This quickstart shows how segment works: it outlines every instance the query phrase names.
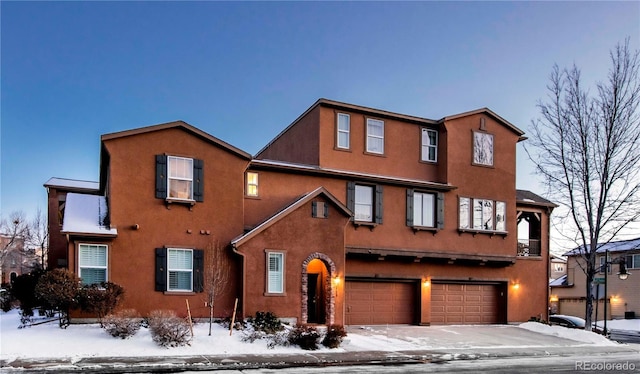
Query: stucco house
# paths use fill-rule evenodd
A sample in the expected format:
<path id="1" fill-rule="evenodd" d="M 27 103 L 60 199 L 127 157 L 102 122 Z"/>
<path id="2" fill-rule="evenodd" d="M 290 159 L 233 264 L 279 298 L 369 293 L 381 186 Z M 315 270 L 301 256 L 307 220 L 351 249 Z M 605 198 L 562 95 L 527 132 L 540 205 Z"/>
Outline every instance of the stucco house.
<path id="1" fill-rule="evenodd" d="M 596 273 L 592 293 L 594 299 L 593 320 L 597 317 L 600 321 L 604 315 L 604 306 L 606 298 L 607 318 L 633 318 L 640 313 L 640 272 L 636 275 L 633 269 L 640 269 L 640 238 L 618 241 L 600 244 L 596 253 L 596 262 L 600 267 L 600 271 Z M 580 254 L 583 247 L 578 247 L 564 254 L 567 258 L 566 271 L 565 275 L 551 282 L 550 308 L 554 313 L 572 315 L 584 318 L 586 310 L 586 277 L 583 270 L 585 261 Z M 620 268 L 619 261 L 624 260 L 625 269 L 630 275 L 624 280 L 619 277 Z M 605 266 L 605 255 L 608 251 L 610 265 Z M 605 275 L 607 282 L 607 291 L 605 296 L 604 283 Z"/>
<path id="2" fill-rule="evenodd" d="M 50 264 L 66 267 L 78 274 L 85 283 L 107 280 L 120 284 L 126 291 L 124 306 L 145 314 L 154 309 L 173 309 L 183 313 L 188 299 L 193 317 L 207 316 L 205 292 L 210 283 L 207 270 L 220 262 L 231 276 L 216 299 L 216 317 L 230 316 L 237 298 L 239 318 L 265 310 L 299 323 L 374 324 L 465 324 L 518 322 L 547 315 L 549 264 L 549 217 L 555 205 L 528 191 L 515 190 L 516 144 L 525 139 L 522 131 L 487 108 L 434 120 L 324 99 L 318 100 L 254 156 L 181 121 L 102 135 L 100 182 L 79 182 L 53 178 L 47 182 L 51 241 Z M 528 222 L 528 239 L 518 238 L 518 223 Z"/>

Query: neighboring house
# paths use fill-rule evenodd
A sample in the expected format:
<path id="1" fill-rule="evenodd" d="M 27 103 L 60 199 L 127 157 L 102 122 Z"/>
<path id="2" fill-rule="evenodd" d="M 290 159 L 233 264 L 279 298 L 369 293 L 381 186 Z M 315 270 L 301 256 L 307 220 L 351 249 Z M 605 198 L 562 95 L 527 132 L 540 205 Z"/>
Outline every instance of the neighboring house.
<path id="1" fill-rule="evenodd" d="M 592 318 L 602 319 L 604 315 L 604 301 L 607 297 L 607 316 L 613 318 L 623 318 L 627 316 L 640 313 L 640 272 L 634 275 L 634 269 L 640 269 L 640 238 L 630 240 L 611 242 L 600 245 L 596 253 L 596 264 L 601 267 L 602 271 L 595 273 L 596 283 L 593 287 L 594 311 Z M 586 309 L 586 278 L 583 268 L 586 263 L 580 254 L 581 246 L 564 254 L 567 258 L 567 271 L 565 275 L 550 283 L 551 290 L 550 305 L 552 312 L 577 316 L 584 318 Z M 617 275 L 619 271 L 619 265 L 615 263 L 609 265 L 607 273 L 607 295 L 605 295 L 603 282 L 605 275 L 605 251 L 609 251 L 609 262 L 617 262 L 621 258 L 625 258 L 626 268 L 631 275 L 625 280 L 621 280 Z"/>
<path id="2" fill-rule="evenodd" d="M 550 273 L 549 280 L 550 282 L 555 280 L 566 275 L 567 263 L 567 259 L 563 257 L 552 254 L 550 254 Z"/>
<path id="3" fill-rule="evenodd" d="M 49 191 L 50 220 L 63 219 L 51 227 L 50 263 L 70 268 L 87 283 L 109 280 L 125 287 L 124 306 L 146 314 L 155 309 L 172 309 L 186 314 L 185 298 L 190 303 L 192 317 L 207 317 L 205 292 L 210 285 L 207 274 L 216 255 L 232 274 L 223 293 L 216 296 L 216 317 L 230 316 L 237 297 L 239 318 L 264 310 L 301 323 L 374 324 L 465 324 L 518 322 L 547 315 L 549 260 L 549 217 L 555 205 L 530 192 L 515 190 L 516 144 L 524 139 L 522 131 L 486 108 L 433 120 L 327 100 L 321 98 L 254 157 L 182 121 L 102 135 L 100 183 L 78 186 L 75 182 L 53 179 L 45 184 Z M 518 242 L 518 222 L 529 222 L 525 242 Z M 53 237 L 60 239 L 55 250 Z"/>
<path id="4" fill-rule="evenodd" d="M 0 247 L 5 253 L 1 254 L 3 258 L 0 270 L 0 279 L 2 284 L 13 282 L 17 276 L 27 273 L 39 266 L 37 254 L 33 251 L 25 248 L 23 237 L 13 238 L 13 243 L 11 243 L 12 237 L 4 234 L 0 234 Z"/>

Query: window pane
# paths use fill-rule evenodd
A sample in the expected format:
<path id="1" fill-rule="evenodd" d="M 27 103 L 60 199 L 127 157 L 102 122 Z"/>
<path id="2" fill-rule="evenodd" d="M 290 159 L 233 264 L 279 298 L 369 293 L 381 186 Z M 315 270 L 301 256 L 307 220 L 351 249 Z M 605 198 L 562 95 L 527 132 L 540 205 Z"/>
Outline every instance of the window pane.
<path id="1" fill-rule="evenodd" d="M 368 140 L 368 144 L 367 149 L 368 152 L 379 153 L 383 153 L 383 139 L 377 138 L 371 138 L 371 136 Z"/>
<path id="2" fill-rule="evenodd" d="M 283 293 L 283 253 L 269 253 L 268 258 L 269 262 L 268 275 L 268 292 L 273 293 Z"/>
<path id="3" fill-rule="evenodd" d="M 355 190 L 355 220 L 362 221 L 373 221 L 373 187 L 367 186 L 356 185 Z"/>
<path id="4" fill-rule="evenodd" d="M 496 202 L 496 230 L 499 231 L 506 231 L 506 203 L 504 202 Z"/>
<path id="5" fill-rule="evenodd" d="M 171 270 L 187 270 L 191 271 L 192 267 L 192 253 L 190 250 L 186 250 L 168 249 L 168 268 Z"/>
<path id="6" fill-rule="evenodd" d="M 486 230 L 493 230 L 493 201 L 489 200 L 483 200 L 483 208 L 482 213 L 483 225 L 483 229 Z"/>
<path id="7" fill-rule="evenodd" d="M 419 226 L 434 227 L 434 218 L 435 211 L 434 207 L 435 197 L 433 194 L 423 193 L 414 193 L 414 225 Z"/>
<path id="8" fill-rule="evenodd" d="M 185 199 L 191 199 L 192 197 L 191 190 L 192 182 L 190 181 L 169 179 L 169 196 L 174 198 Z"/>
<path id="9" fill-rule="evenodd" d="M 192 273 L 189 271 L 169 271 L 169 290 L 192 290 L 191 284 L 192 278 L 191 279 Z"/>
<path id="10" fill-rule="evenodd" d="M 375 153 L 384 153 L 384 122 L 379 120 L 369 119 L 367 121 L 367 151 Z"/>
<path id="11" fill-rule="evenodd" d="M 368 135 L 376 136 L 381 137 L 384 135 L 383 128 L 383 122 L 378 120 L 368 119 L 367 123 L 368 125 Z"/>
<path id="12" fill-rule="evenodd" d="M 169 157 L 169 178 L 177 178 L 192 179 L 193 169 L 193 160 L 185 158 Z"/>
<path id="13" fill-rule="evenodd" d="M 483 228 L 483 219 L 482 215 L 483 209 L 483 200 L 479 199 L 474 199 L 473 214 L 473 228 L 475 229 L 482 230 Z"/>
<path id="14" fill-rule="evenodd" d="M 88 285 L 100 283 L 106 281 L 106 269 L 92 268 L 80 268 L 80 276 L 83 285 Z"/>
<path id="15" fill-rule="evenodd" d="M 470 224 L 469 220 L 470 214 L 470 198 L 459 198 L 459 228 L 464 229 L 470 228 Z"/>
<path id="16" fill-rule="evenodd" d="M 107 250 L 106 246 L 100 245 L 80 245 L 79 250 L 79 262 L 80 266 L 96 266 L 107 267 Z"/>
<path id="17" fill-rule="evenodd" d="M 349 132 L 350 130 L 350 116 L 346 114 L 338 114 L 338 128 L 339 130 Z"/>
<path id="18" fill-rule="evenodd" d="M 349 148 L 349 133 L 343 132 L 339 132 L 338 135 L 338 147 L 343 148 Z"/>

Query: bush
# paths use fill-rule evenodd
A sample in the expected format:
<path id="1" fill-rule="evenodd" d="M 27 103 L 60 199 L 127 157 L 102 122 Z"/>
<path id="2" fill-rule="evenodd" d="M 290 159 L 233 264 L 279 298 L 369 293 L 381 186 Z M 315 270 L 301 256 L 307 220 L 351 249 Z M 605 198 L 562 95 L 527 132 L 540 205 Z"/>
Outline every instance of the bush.
<path id="1" fill-rule="evenodd" d="M 190 333 L 190 327 L 186 319 L 178 317 L 173 311 L 165 310 L 155 310 L 150 313 L 148 320 L 149 328 L 154 342 L 163 347 L 173 347 L 189 345 L 192 337 Z"/>
<path id="2" fill-rule="evenodd" d="M 2 309 L 2 311 L 7 312 L 11 310 L 12 309 L 12 305 L 13 299 L 11 291 L 11 284 L 9 283 L 7 284 L 2 284 L 0 287 L 0 309 Z"/>
<path id="3" fill-rule="evenodd" d="M 45 273 L 38 281 L 35 288 L 35 292 L 36 298 L 44 301 L 55 310 L 60 312 L 59 317 L 59 324 L 61 328 L 66 328 L 69 324 L 69 317 L 68 319 L 69 310 L 77 301 L 78 290 L 80 279 L 72 273 L 65 269 L 55 269 Z"/>
<path id="4" fill-rule="evenodd" d="M 322 341 L 322 345 L 329 348 L 338 348 L 342 342 L 343 338 L 347 336 L 346 330 L 345 330 L 343 325 L 328 325 L 326 333 Z"/>
<path id="5" fill-rule="evenodd" d="M 89 313 L 93 313 L 97 314 L 101 327 L 103 327 L 103 318 L 114 310 L 120 301 L 124 292 L 123 287 L 111 282 L 101 282 L 100 284 L 84 285 L 78 292 L 78 304 L 81 310 Z"/>
<path id="6" fill-rule="evenodd" d="M 135 309 L 125 309 L 114 314 L 110 314 L 104 317 L 102 326 L 106 331 L 109 334 L 114 337 L 118 337 L 122 339 L 126 339 L 136 334 L 142 325 L 142 319 Z"/>
<path id="7" fill-rule="evenodd" d="M 20 275 L 14 280 L 10 290 L 12 298 L 19 301 L 20 308 L 24 317 L 33 316 L 33 310 L 37 308 L 41 308 L 51 311 L 53 308 L 44 301 L 37 297 L 35 291 L 36 286 L 39 280 L 46 272 L 42 270 L 35 270 L 29 273 Z"/>
<path id="8" fill-rule="evenodd" d="M 318 342 L 320 335 L 316 328 L 313 326 L 307 325 L 303 325 L 297 324 L 295 328 L 290 331 L 288 335 L 288 341 L 292 344 L 298 345 L 305 350 L 314 350 L 318 349 Z"/>
<path id="9" fill-rule="evenodd" d="M 255 318 L 248 318 L 249 322 L 256 331 L 260 331 L 264 332 L 268 334 L 273 334 L 279 331 L 282 331 L 284 327 L 278 318 L 274 313 L 270 312 L 265 312 L 257 311 Z"/>

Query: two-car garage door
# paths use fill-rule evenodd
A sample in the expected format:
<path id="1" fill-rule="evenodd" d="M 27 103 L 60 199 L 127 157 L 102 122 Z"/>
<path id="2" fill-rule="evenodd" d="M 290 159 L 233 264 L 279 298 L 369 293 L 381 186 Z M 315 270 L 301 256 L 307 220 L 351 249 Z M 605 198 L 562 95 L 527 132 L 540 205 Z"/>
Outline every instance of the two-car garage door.
<path id="1" fill-rule="evenodd" d="M 346 281 L 346 325 L 402 324 L 409 324 L 420 322 L 417 316 L 421 282 L 381 281 L 352 281 Z M 452 324 L 484 324 L 503 323 L 506 319 L 506 300 L 502 284 L 467 283 L 436 283 L 431 283 L 431 324 L 435 325 Z"/>

